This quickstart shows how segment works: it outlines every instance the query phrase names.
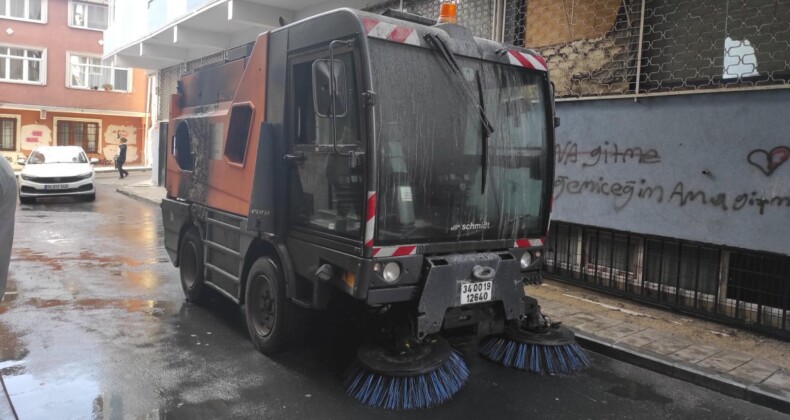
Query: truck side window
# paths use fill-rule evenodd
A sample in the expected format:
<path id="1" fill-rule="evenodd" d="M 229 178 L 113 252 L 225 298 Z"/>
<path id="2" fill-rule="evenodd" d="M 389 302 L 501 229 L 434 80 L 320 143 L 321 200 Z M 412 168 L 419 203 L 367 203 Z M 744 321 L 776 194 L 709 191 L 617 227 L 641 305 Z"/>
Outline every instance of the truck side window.
<path id="1" fill-rule="evenodd" d="M 180 169 L 186 171 L 190 171 L 194 170 L 194 162 L 191 147 L 191 137 L 189 131 L 189 127 L 187 121 L 182 121 L 177 127 L 175 136 L 173 142 L 173 153 Z"/>
<path id="2" fill-rule="evenodd" d="M 248 104 L 241 104 L 233 106 L 231 113 L 227 139 L 225 146 L 224 154 L 230 162 L 241 164 L 244 163 L 253 113 L 253 108 Z"/>
<path id="3" fill-rule="evenodd" d="M 310 60 L 295 65 L 293 69 L 295 88 L 295 103 L 296 143 L 301 144 L 332 145 L 331 119 L 318 116 L 315 111 L 313 100 L 313 90 L 312 67 L 314 60 Z M 357 99 L 357 90 L 354 81 L 354 62 L 352 53 L 338 54 L 335 59 L 341 61 L 345 68 L 347 96 L 347 112 L 344 116 L 336 118 L 336 128 L 337 144 L 342 145 L 351 145 L 361 143 L 358 127 Z"/>

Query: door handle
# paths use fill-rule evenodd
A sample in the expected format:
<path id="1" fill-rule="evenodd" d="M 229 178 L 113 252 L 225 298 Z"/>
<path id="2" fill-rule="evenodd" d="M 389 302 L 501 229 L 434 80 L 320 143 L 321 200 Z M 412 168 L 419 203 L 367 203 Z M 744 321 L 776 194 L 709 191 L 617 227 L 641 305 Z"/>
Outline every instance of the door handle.
<path id="1" fill-rule="evenodd" d="M 286 161 L 302 161 L 306 160 L 306 157 L 303 152 L 295 152 L 292 154 L 288 154 L 284 155 L 283 159 Z"/>

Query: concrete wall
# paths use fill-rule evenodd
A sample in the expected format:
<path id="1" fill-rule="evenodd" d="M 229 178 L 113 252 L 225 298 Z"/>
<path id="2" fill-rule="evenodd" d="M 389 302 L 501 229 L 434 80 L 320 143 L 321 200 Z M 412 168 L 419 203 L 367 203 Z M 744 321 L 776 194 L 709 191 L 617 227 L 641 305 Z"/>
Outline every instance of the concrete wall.
<path id="1" fill-rule="evenodd" d="M 790 255 L 790 134 L 790 121 L 786 111 L 790 106 L 790 90 L 777 90 L 655 97 L 641 99 L 638 103 L 626 99 L 560 102 L 556 105 L 563 124 L 557 130 L 555 198 L 553 219 L 562 221 L 762 251 Z"/>

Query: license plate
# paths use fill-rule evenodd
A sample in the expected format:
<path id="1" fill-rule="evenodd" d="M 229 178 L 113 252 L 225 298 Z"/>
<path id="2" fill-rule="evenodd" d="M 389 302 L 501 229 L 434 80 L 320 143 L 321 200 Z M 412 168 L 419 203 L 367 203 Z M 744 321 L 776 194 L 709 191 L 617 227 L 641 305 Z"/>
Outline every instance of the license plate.
<path id="1" fill-rule="evenodd" d="M 66 189 L 70 186 L 67 184 L 54 184 L 50 185 L 45 185 L 44 188 L 46 190 L 53 190 Z"/>
<path id="2" fill-rule="evenodd" d="M 493 281 L 489 280 L 490 281 L 472 282 L 466 282 L 461 284 L 461 288 L 460 301 L 461 305 L 471 304 L 492 301 Z"/>

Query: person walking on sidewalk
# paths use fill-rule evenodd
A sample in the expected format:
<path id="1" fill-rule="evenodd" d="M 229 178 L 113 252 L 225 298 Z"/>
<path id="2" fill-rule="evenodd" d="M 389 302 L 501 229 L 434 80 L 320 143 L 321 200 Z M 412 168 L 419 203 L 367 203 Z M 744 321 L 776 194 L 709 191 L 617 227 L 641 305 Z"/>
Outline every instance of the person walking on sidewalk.
<path id="1" fill-rule="evenodd" d="M 12 168 L 10 164 L 4 157 L 0 156 L 0 300 L 1 302 L 5 292 L 7 282 L 14 231 L 16 202 L 17 196 L 17 185 L 15 176 Z"/>
<path id="2" fill-rule="evenodd" d="M 123 165 L 126 159 L 127 145 L 126 146 L 127 138 L 121 138 L 121 143 L 119 147 L 119 151 L 118 156 L 116 162 L 117 168 L 119 172 L 120 180 L 129 175 L 129 172 L 123 169 Z"/>

